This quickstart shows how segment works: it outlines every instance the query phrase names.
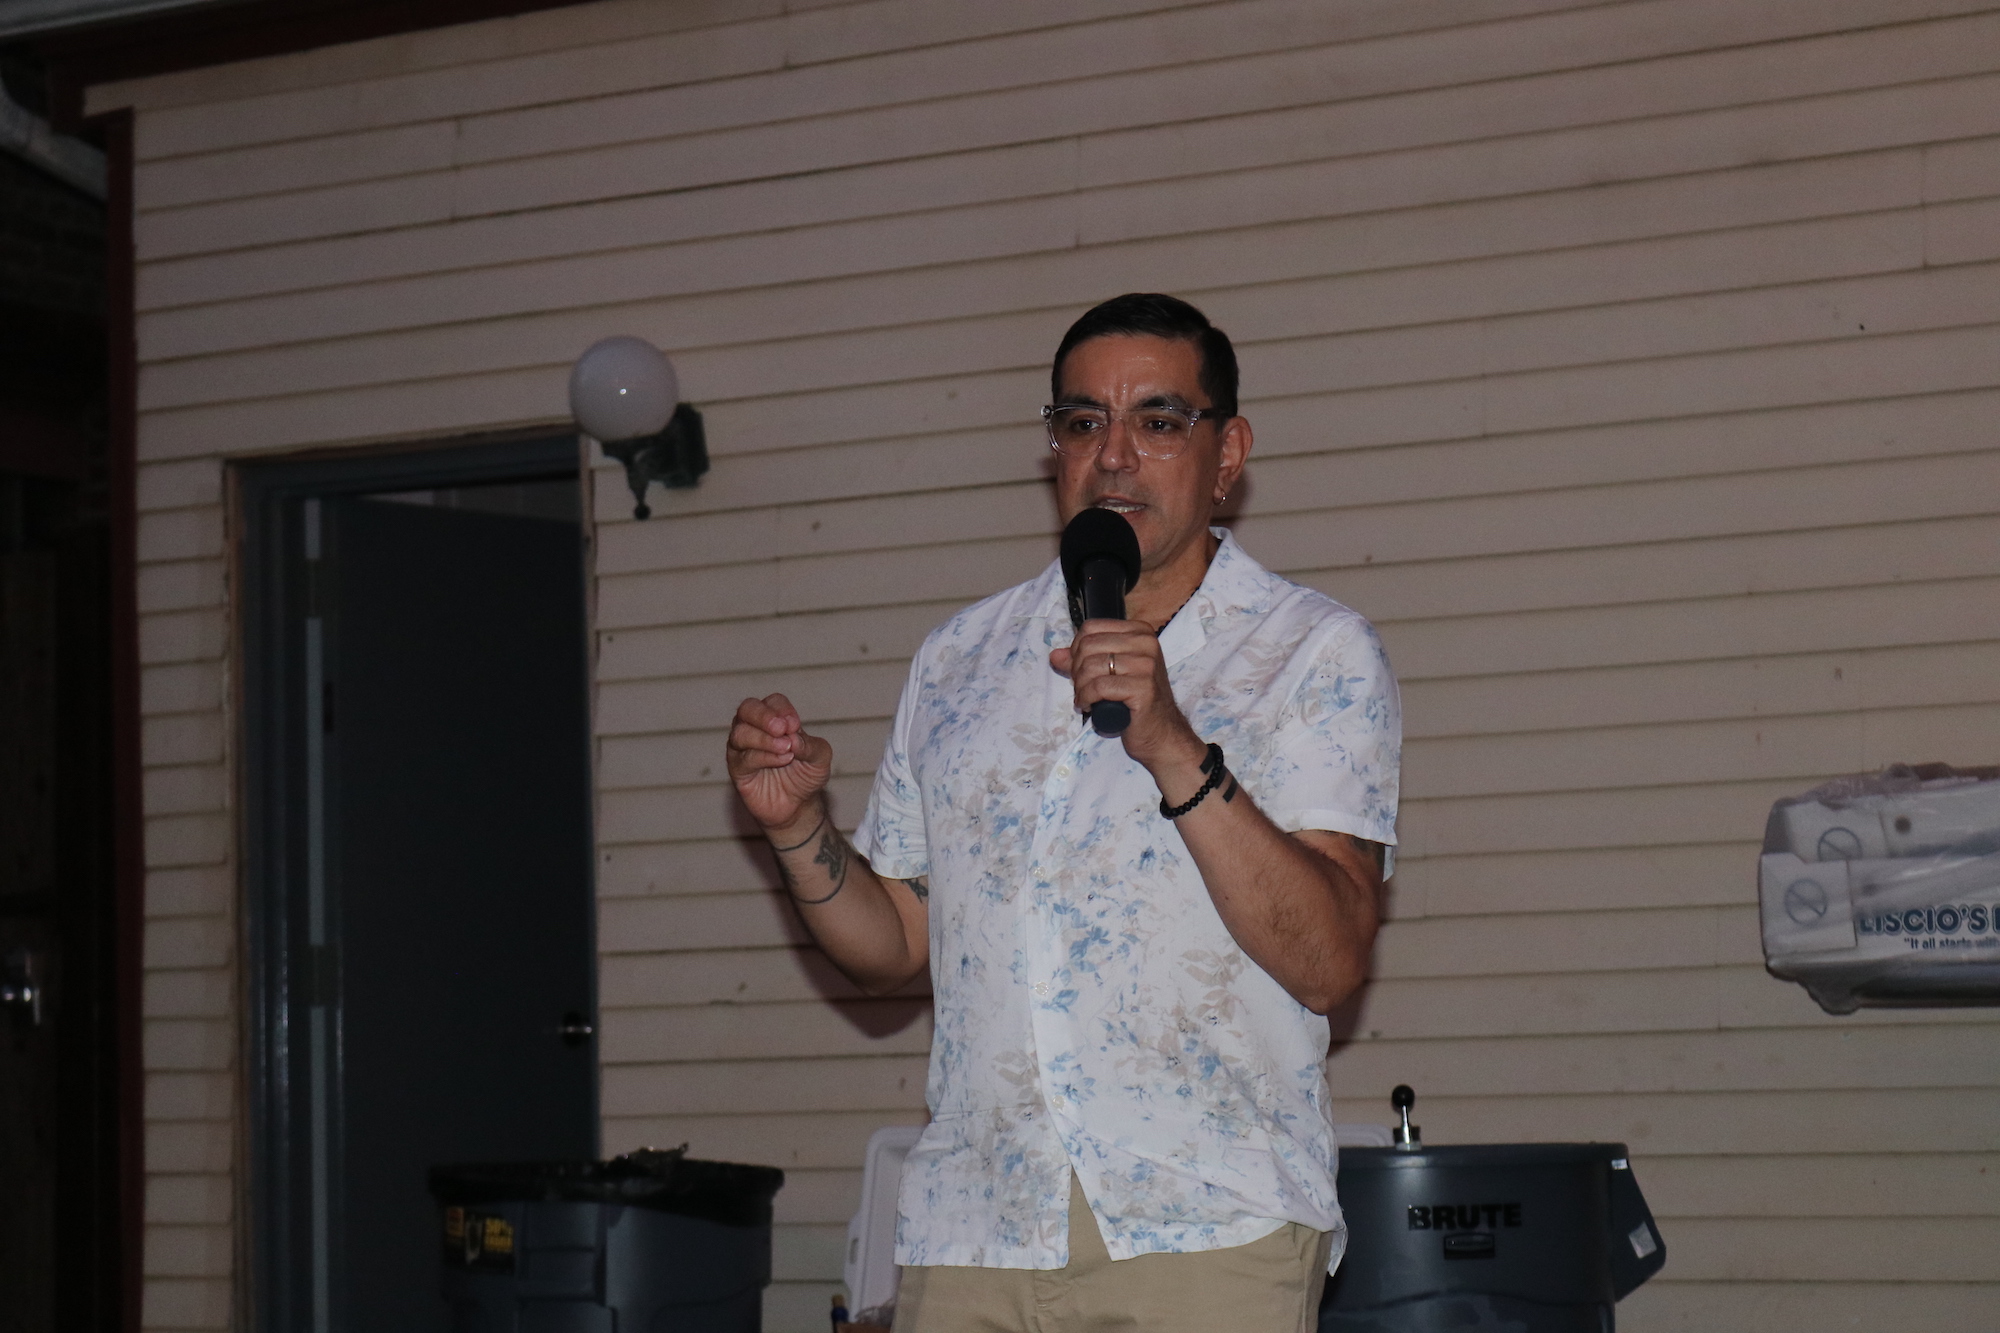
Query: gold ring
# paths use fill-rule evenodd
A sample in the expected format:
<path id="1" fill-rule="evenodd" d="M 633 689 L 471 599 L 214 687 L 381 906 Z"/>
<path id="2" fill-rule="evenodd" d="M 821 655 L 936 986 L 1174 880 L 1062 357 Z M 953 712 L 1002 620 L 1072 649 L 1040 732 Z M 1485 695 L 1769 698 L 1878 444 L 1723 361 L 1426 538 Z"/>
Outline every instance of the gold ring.
<path id="1" fill-rule="evenodd" d="M 1110 674 L 1117 675 L 1116 662 L 1115 654 L 1109 655 L 1110 661 Z"/>

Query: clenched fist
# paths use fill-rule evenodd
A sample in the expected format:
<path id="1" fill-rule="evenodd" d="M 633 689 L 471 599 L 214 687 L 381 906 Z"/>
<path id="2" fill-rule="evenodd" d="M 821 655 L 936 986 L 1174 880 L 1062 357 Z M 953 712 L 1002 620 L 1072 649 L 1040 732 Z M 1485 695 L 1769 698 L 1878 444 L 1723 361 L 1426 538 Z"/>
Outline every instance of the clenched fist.
<path id="1" fill-rule="evenodd" d="M 802 820 L 816 821 L 819 816 L 817 799 L 830 778 L 833 753 L 830 743 L 807 732 L 796 708 L 784 694 L 773 694 L 761 699 L 746 699 L 738 706 L 727 742 L 726 753 L 728 772 L 748 812 L 770 834 L 784 833 Z"/>

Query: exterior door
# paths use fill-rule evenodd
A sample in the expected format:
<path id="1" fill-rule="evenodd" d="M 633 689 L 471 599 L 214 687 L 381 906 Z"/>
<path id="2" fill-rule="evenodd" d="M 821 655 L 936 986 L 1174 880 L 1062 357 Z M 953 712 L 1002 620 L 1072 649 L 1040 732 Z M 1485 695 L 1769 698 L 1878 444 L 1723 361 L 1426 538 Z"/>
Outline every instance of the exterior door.
<path id="1" fill-rule="evenodd" d="M 103 528 L 77 501 L 77 487 L 0 472 L 0 1333 L 92 1333 L 113 1327 L 119 1311 L 116 1040 L 113 1021 L 109 641 L 109 616 Z"/>
<path id="2" fill-rule="evenodd" d="M 49 1333 L 54 1327 L 54 1256 L 58 1080 L 53 976 L 61 959 L 55 917 L 59 896 L 55 826 L 56 708 L 55 559 L 49 551 L 0 552 L 0 1183 L 0 1293 L 0 1333 Z"/>
<path id="3" fill-rule="evenodd" d="M 308 1333 L 446 1330 L 447 1309 L 438 1293 L 440 1230 L 426 1175 L 440 1163 L 592 1158 L 597 1140 L 586 633 L 582 534 L 574 478 L 409 492 L 323 494 L 279 502 L 290 546 L 282 655 L 265 682 L 290 684 L 293 744 L 277 747 L 298 775 L 262 813 L 267 822 L 264 957 L 255 964 L 266 997 L 260 1207 L 267 1327 Z"/>

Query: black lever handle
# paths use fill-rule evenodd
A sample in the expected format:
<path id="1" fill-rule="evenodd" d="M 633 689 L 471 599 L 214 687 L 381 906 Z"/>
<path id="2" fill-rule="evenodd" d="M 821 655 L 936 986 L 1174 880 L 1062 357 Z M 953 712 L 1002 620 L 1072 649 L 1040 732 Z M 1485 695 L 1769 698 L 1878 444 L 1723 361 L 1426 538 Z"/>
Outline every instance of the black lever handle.
<path id="1" fill-rule="evenodd" d="M 1420 1128 L 1410 1123 L 1410 1113 L 1415 1103 L 1415 1094 L 1408 1085 L 1398 1085 L 1392 1090 L 1391 1105 L 1400 1114 L 1401 1124 L 1393 1129 L 1394 1144 L 1400 1149 L 1415 1150 L 1422 1148 Z"/>
<path id="2" fill-rule="evenodd" d="M 587 1021 L 582 1014 L 576 1011 L 569 1011 L 564 1014 L 557 1030 L 565 1045 L 572 1047 L 580 1046 L 595 1034 L 594 1025 Z"/>

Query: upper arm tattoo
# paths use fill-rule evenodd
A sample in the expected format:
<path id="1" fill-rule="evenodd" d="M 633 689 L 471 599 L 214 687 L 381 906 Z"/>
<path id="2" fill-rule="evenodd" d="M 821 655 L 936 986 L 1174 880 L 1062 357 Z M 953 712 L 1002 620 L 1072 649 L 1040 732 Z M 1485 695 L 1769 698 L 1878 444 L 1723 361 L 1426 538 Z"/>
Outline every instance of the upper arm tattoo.
<path id="1" fill-rule="evenodd" d="M 917 876 L 905 881 L 915 896 L 922 902 L 927 904 L 930 892 L 927 876 Z"/>
<path id="2" fill-rule="evenodd" d="M 1363 858 L 1372 862 L 1379 875 L 1385 865 L 1385 845 L 1377 842 L 1346 833 L 1337 833 L 1336 836 L 1343 840 L 1349 849 Z"/>

